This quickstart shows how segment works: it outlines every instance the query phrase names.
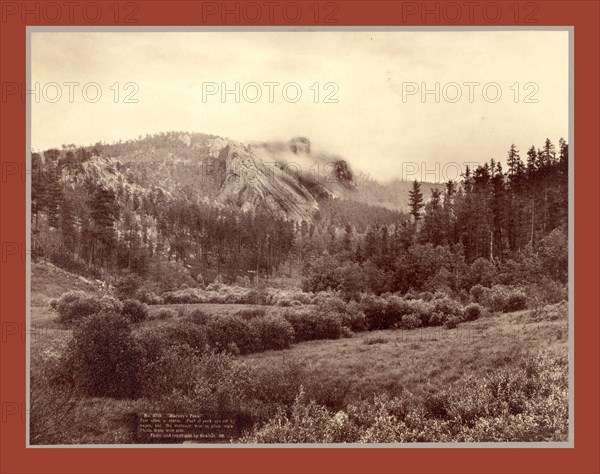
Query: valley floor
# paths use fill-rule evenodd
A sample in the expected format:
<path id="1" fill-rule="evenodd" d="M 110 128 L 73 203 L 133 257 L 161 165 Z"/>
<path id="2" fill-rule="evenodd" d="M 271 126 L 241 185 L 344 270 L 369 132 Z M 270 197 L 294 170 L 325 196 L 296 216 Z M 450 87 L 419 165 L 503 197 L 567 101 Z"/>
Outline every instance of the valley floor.
<path id="1" fill-rule="evenodd" d="M 527 357 L 541 352 L 565 358 L 568 353 L 568 331 L 566 315 L 554 320 L 537 320 L 529 310 L 511 313 L 492 315 L 473 322 L 467 322 L 454 329 L 440 327 L 411 330 L 384 330 L 358 333 L 349 338 L 296 343 L 290 349 L 252 354 L 236 358 L 257 369 L 276 370 L 292 363 L 300 367 L 304 378 L 300 383 L 306 387 L 319 387 L 319 402 L 334 408 L 342 408 L 351 402 L 382 394 L 394 396 L 406 389 L 417 399 L 423 399 L 453 383 L 482 378 L 499 368 L 517 367 Z M 136 411 L 151 409 L 152 404 L 145 400 L 130 401 L 110 399 L 84 398 L 77 408 L 80 423 L 70 442 L 81 443 L 132 443 L 131 418 Z M 57 356 L 70 338 L 71 331 L 63 328 L 56 320 L 56 314 L 47 305 L 31 307 L 31 354 L 32 374 L 41 357 Z M 246 305 L 188 305 L 194 308 L 200 307 L 211 313 L 225 314 L 235 312 Z M 142 324 L 155 324 L 151 321 Z"/>

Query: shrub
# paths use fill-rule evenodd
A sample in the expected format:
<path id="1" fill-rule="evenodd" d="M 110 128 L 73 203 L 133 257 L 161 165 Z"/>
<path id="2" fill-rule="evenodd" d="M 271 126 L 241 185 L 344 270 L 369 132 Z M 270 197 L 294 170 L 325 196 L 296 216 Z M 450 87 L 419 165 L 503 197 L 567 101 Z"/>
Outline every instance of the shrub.
<path id="1" fill-rule="evenodd" d="M 194 377 L 193 397 L 190 406 L 184 408 L 187 410 L 227 413 L 239 413 L 246 398 L 246 392 L 256 388 L 251 377 L 251 372 L 246 364 L 237 360 L 229 353 L 211 351 L 201 356 L 195 368 Z M 172 398 L 175 403 L 180 403 L 181 398 L 178 394 Z"/>
<path id="2" fill-rule="evenodd" d="M 386 443 L 397 442 L 549 441 L 565 441 L 568 437 L 568 394 L 567 359 L 545 354 L 532 359 L 527 359 L 517 366 L 496 368 L 484 377 L 473 377 L 446 385 L 441 389 L 434 387 L 421 398 L 403 390 L 398 397 L 377 396 L 330 410 L 321 402 L 312 397 L 312 393 L 300 388 L 293 405 L 279 408 L 266 424 L 258 424 L 240 441 L 247 442 L 281 443 L 320 442 L 329 443 L 352 442 Z"/>
<path id="3" fill-rule="evenodd" d="M 315 339 L 336 339 L 342 336 L 342 321 L 338 314 L 317 313 L 315 319 Z"/>
<path id="4" fill-rule="evenodd" d="M 551 305 L 547 305 L 542 308 L 538 308 L 534 309 L 531 313 L 532 320 L 537 321 L 555 321 L 561 319 L 568 320 L 568 306 L 566 302 L 562 302 L 557 304 Z"/>
<path id="5" fill-rule="evenodd" d="M 444 323 L 444 326 L 448 329 L 453 329 L 457 327 L 459 323 L 459 319 L 458 319 L 454 317 L 449 319 Z"/>
<path id="6" fill-rule="evenodd" d="M 328 411 L 325 407 L 318 405 L 313 401 L 308 401 L 303 389 L 302 388 L 291 408 L 291 414 L 288 416 L 285 410 L 281 409 L 277 412 L 276 416 L 272 419 L 261 429 L 242 439 L 242 442 L 251 443 L 311 443 L 329 441 L 325 436 L 330 419 L 330 415 Z"/>
<path id="7" fill-rule="evenodd" d="M 247 321 L 238 316 L 233 315 L 227 316 L 211 317 L 206 323 L 206 327 L 210 346 L 218 350 L 225 350 L 229 344 L 234 343 L 242 354 L 254 352 L 260 349 L 260 341 L 254 327 Z"/>
<path id="8" fill-rule="evenodd" d="M 126 299 L 133 298 L 135 294 L 141 285 L 141 281 L 138 275 L 134 273 L 128 273 L 117 280 L 115 284 L 115 293 L 119 299 L 123 300 Z"/>
<path id="9" fill-rule="evenodd" d="M 489 289 L 484 287 L 480 284 L 476 284 L 471 288 L 469 292 L 474 302 L 481 304 L 483 303 Z"/>
<path id="10" fill-rule="evenodd" d="M 326 314 L 334 318 L 339 319 L 342 325 L 352 331 L 357 332 L 363 331 L 367 329 L 366 318 L 364 313 L 356 302 L 351 302 L 347 303 L 337 296 L 331 296 L 333 297 L 322 300 L 318 306 L 318 310 L 320 314 Z"/>
<path id="11" fill-rule="evenodd" d="M 245 320 L 250 320 L 255 318 L 264 317 L 266 313 L 266 309 L 263 307 L 256 307 L 254 308 L 245 308 L 238 311 L 234 314 Z"/>
<path id="12" fill-rule="evenodd" d="M 488 302 L 488 306 L 492 311 L 499 312 L 504 312 L 506 305 L 506 294 L 495 292 L 490 295 Z"/>
<path id="13" fill-rule="evenodd" d="M 114 298 L 106 296 L 100 298 L 93 296 L 81 291 L 71 291 L 62 295 L 58 303 L 57 308 L 59 315 L 59 320 L 64 323 L 69 325 L 88 316 L 102 311 L 109 312 L 115 312 L 120 313 L 122 310 L 122 304 Z"/>
<path id="14" fill-rule="evenodd" d="M 302 308 L 297 310 L 288 310 L 283 316 L 293 327 L 296 341 L 304 341 L 322 339 L 336 339 L 341 336 L 342 328 L 341 316 L 334 314 L 321 313 L 318 310 Z"/>
<path id="15" fill-rule="evenodd" d="M 404 329 L 413 329 L 417 328 L 421 326 L 421 320 L 419 316 L 414 314 L 408 314 L 410 315 L 406 315 L 402 316 L 401 324 Z"/>
<path id="16" fill-rule="evenodd" d="M 174 393 L 178 396 L 188 396 L 192 394 L 196 382 L 195 377 L 196 367 L 199 363 L 199 353 L 186 344 L 172 344 L 164 346 L 156 357 L 146 361 L 140 375 L 141 389 L 141 395 L 148 398 L 158 399 Z"/>
<path id="17" fill-rule="evenodd" d="M 471 303 L 464 308 L 464 312 L 463 319 L 466 321 L 473 321 L 479 319 L 482 315 L 484 310 L 482 306 L 476 303 Z"/>
<path id="18" fill-rule="evenodd" d="M 523 292 L 519 291 L 514 291 L 509 294 L 506 300 L 504 311 L 509 312 L 522 310 L 527 308 L 527 296 Z"/>
<path id="19" fill-rule="evenodd" d="M 272 314 L 267 316 L 254 318 L 249 323 L 258 336 L 260 343 L 260 349 L 265 350 L 279 350 L 289 348 L 294 340 L 294 330 L 292 326 L 283 316 Z"/>
<path id="20" fill-rule="evenodd" d="M 389 339 L 382 337 L 370 337 L 365 339 L 363 343 L 366 345 L 382 344 L 390 342 L 389 341 Z"/>
<path id="21" fill-rule="evenodd" d="M 261 287 L 257 288 L 253 288 L 247 292 L 246 300 L 244 302 L 250 304 L 263 305 L 267 303 L 267 294 L 264 288 Z"/>
<path id="22" fill-rule="evenodd" d="M 160 308 L 156 310 L 149 313 L 148 318 L 154 320 L 166 320 L 173 319 L 177 317 L 177 312 L 171 309 L 165 308 Z"/>
<path id="23" fill-rule="evenodd" d="M 145 304 L 133 299 L 128 299 L 123 302 L 122 314 L 133 323 L 138 323 L 143 321 L 147 319 L 148 313 L 148 309 Z"/>
<path id="24" fill-rule="evenodd" d="M 360 308 L 364 313 L 367 327 L 369 330 L 388 329 L 389 325 L 387 318 L 387 307 L 386 302 L 383 298 L 371 295 L 365 295 L 360 302 Z"/>
<path id="25" fill-rule="evenodd" d="M 456 301 L 446 296 L 439 299 L 434 299 L 432 302 L 434 307 L 434 311 L 442 315 L 442 319 L 441 323 L 445 322 L 447 319 L 454 318 L 461 319 L 463 315 L 463 310 L 461 305 Z"/>
<path id="26" fill-rule="evenodd" d="M 183 313 L 182 320 L 190 322 L 190 323 L 203 325 L 207 324 L 212 317 L 213 316 L 205 311 L 205 310 L 197 308 L 199 309 L 195 309 L 188 313 Z"/>
<path id="27" fill-rule="evenodd" d="M 138 291 L 136 294 L 136 298 L 140 301 L 149 305 L 160 305 L 164 304 L 164 299 L 153 292 L 149 291 Z"/>
<path id="28" fill-rule="evenodd" d="M 430 315 L 434 312 L 435 307 L 432 303 L 419 299 L 408 301 L 408 310 L 407 314 L 411 314 L 417 317 L 420 321 L 419 326 L 426 326 L 429 322 Z M 402 319 L 404 325 L 404 316 Z"/>
<path id="29" fill-rule="evenodd" d="M 143 349 L 133 336 L 128 321 L 121 315 L 113 311 L 104 311 L 84 318 L 78 326 L 73 330 L 73 339 L 69 347 L 69 357 L 74 379 L 77 385 L 90 396 L 106 396 L 120 398 L 132 398 L 138 395 L 138 378 L 144 353 Z"/>
<path id="30" fill-rule="evenodd" d="M 181 290 L 171 291 L 163 293 L 162 297 L 165 304 L 194 304 L 207 302 L 206 301 L 202 290 L 198 290 L 191 288 Z"/>
<path id="31" fill-rule="evenodd" d="M 543 278 L 540 283 L 532 284 L 527 287 L 527 293 L 533 306 L 537 306 L 542 307 L 548 304 L 554 304 L 568 300 L 568 289 L 567 285 L 563 285 L 547 278 Z"/>
<path id="32" fill-rule="evenodd" d="M 429 302 L 433 299 L 434 296 L 433 293 L 432 293 L 428 291 L 424 291 L 424 292 L 419 293 L 417 298 L 415 299 L 420 299 L 424 301 Z"/>
<path id="33" fill-rule="evenodd" d="M 208 343 L 207 332 L 205 328 L 201 326 L 182 321 L 169 321 L 154 325 L 144 327 L 135 334 L 136 339 L 144 349 L 146 362 L 153 362 L 160 358 L 162 353 L 169 347 L 187 345 L 198 354 L 205 352 Z"/>
<path id="34" fill-rule="evenodd" d="M 406 314 L 410 314 L 411 310 L 410 305 L 403 299 L 394 295 L 390 295 L 385 298 L 386 302 L 385 313 L 385 324 L 387 328 L 393 328 L 401 326 L 402 317 Z"/>
<path id="35" fill-rule="evenodd" d="M 487 259 L 480 257 L 472 263 L 469 270 L 469 274 L 472 285 L 480 284 L 489 287 L 496 281 L 497 275 L 497 269 L 493 262 Z"/>
<path id="36" fill-rule="evenodd" d="M 361 332 L 367 330 L 366 317 L 364 313 L 360 308 L 359 304 L 353 302 L 349 302 L 345 307 L 345 311 L 341 315 L 341 324 L 353 332 Z"/>
<path id="37" fill-rule="evenodd" d="M 448 319 L 445 315 L 441 313 L 435 312 L 430 316 L 429 321 L 429 326 L 439 326 L 444 324 Z"/>

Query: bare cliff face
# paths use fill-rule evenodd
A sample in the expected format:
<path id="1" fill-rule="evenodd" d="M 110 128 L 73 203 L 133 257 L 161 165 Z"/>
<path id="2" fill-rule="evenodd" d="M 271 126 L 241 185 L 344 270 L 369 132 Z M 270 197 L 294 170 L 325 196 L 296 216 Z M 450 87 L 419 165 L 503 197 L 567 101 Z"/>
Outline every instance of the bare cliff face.
<path id="1" fill-rule="evenodd" d="M 292 175 L 280 169 L 276 166 L 270 166 L 254 155 L 249 147 L 234 142 L 230 142 L 219 151 L 219 159 L 225 162 L 226 173 L 216 201 L 226 204 L 233 204 L 245 211 L 261 209 L 267 211 L 274 216 L 299 221 L 310 221 L 314 212 L 318 209 L 318 204 L 314 196 Z"/>
<path id="2" fill-rule="evenodd" d="M 340 159 L 326 161 L 322 155 L 311 156 L 309 139 L 301 137 L 293 139 L 287 144 L 256 144 L 250 145 L 228 140 L 214 141 L 210 148 L 211 157 L 216 158 L 225 165 L 225 177 L 220 188 L 216 201 L 226 204 L 233 204 L 246 211 L 259 209 L 264 210 L 278 217 L 299 221 L 310 221 L 314 213 L 318 208 L 318 199 L 339 197 L 335 190 L 352 189 L 354 185 L 351 172 L 346 162 Z"/>

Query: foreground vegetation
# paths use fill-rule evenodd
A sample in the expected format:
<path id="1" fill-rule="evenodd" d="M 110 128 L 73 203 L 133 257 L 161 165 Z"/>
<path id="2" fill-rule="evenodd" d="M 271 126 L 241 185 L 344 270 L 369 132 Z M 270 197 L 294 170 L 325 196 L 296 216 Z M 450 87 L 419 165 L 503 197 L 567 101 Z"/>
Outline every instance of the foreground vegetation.
<path id="1" fill-rule="evenodd" d="M 568 427 L 567 304 L 538 305 L 515 289 L 476 288 L 464 304 L 443 294 L 364 296 L 359 303 L 346 303 L 332 294 L 307 295 L 313 303 L 296 307 L 214 304 L 146 306 L 137 301 L 119 299 L 92 292 L 67 292 L 63 297 L 32 307 L 31 438 L 32 444 L 109 443 L 136 443 L 133 416 L 140 411 L 183 411 L 232 413 L 244 422 L 244 435 L 235 442 L 327 442 L 526 441 L 566 440 Z"/>

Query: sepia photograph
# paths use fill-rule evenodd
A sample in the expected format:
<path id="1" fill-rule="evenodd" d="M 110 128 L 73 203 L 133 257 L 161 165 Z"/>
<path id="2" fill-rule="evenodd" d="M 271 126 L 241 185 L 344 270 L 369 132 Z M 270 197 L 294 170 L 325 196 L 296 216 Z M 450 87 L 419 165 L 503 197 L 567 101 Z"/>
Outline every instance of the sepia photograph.
<path id="1" fill-rule="evenodd" d="M 21 92 L 28 102 L 28 159 L 27 442 L 29 447 L 262 447 L 570 447 L 573 442 L 573 203 L 572 28 L 453 28 L 348 27 L 150 28 L 28 28 L 28 76 Z"/>

